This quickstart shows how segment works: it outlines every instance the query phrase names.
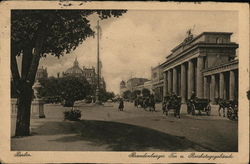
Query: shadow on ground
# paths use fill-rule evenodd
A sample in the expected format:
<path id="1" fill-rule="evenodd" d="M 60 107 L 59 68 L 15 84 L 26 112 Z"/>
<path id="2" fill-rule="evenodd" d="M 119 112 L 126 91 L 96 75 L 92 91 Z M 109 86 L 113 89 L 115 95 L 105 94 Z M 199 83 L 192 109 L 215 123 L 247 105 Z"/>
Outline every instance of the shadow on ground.
<path id="1" fill-rule="evenodd" d="M 92 120 L 82 120 L 75 122 L 68 121 L 60 122 L 48 122 L 39 127 L 33 129 L 36 135 L 47 135 L 70 134 L 74 134 L 74 136 L 63 136 L 55 140 L 49 140 L 55 142 L 63 142 L 86 141 L 90 142 L 95 146 L 107 145 L 107 149 L 114 151 L 144 151 L 151 150 L 174 151 L 185 151 L 189 150 L 200 151 L 201 147 L 194 143 L 184 137 L 177 136 L 171 135 L 164 133 L 148 128 L 127 124 L 115 122 L 100 121 Z M 207 150 L 202 148 L 202 152 Z"/>

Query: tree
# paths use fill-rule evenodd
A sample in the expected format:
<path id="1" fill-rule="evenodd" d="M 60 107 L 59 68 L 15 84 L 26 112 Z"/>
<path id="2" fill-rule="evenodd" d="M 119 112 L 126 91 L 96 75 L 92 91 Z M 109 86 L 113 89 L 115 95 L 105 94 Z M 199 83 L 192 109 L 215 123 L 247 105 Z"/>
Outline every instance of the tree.
<path id="1" fill-rule="evenodd" d="M 39 91 L 39 95 L 42 97 L 54 97 L 59 96 L 59 95 L 61 91 L 59 89 L 59 79 L 54 77 L 50 77 L 48 78 L 40 78 L 39 81 L 42 86 L 42 87 Z"/>
<path id="2" fill-rule="evenodd" d="M 59 79 L 59 85 L 58 87 L 61 92 L 59 94 L 62 99 L 65 100 L 65 106 L 73 107 L 75 101 L 82 100 L 88 95 L 89 95 L 91 88 L 90 84 L 87 82 L 86 78 L 82 76 L 78 77 L 72 76 L 67 76 Z"/>
<path id="3" fill-rule="evenodd" d="M 125 91 L 123 94 L 123 98 L 126 99 L 130 99 L 131 95 L 131 91 L 129 90 Z"/>
<path id="4" fill-rule="evenodd" d="M 142 93 L 143 97 L 147 97 L 150 96 L 150 90 L 146 89 L 148 88 L 143 88 Z"/>
<path id="5" fill-rule="evenodd" d="M 102 102 L 106 102 L 106 101 L 115 97 L 115 94 L 112 92 L 108 92 L 105 90 L 100 90 L 100 96 L 99 94 L 100 98 L 100 99 Z"/>
<path id="6" fill-rule="evenodd" d="M 11 71 L 14 85 L 17 89 L 18 96 L 17 100 L 18 104 L 16 127 L 15 136 L 26 136 L 30 134 L 30 111 L 33 91 L 32 88 L 39 63 L 41 57 L 46 57 L 46 55 L 52 55 L 58 57 L 62 56 L 66 53 L 69 53 L 73 50 L 87 38 L 94 35 L 94 32 L 91 28 L 88 16 L 95 13 L 99 15 L 100 19 L 105 19 L 113 16 L 118 17 L 127 11 L 123 10 L 11 10 Z M 19 56 L 22 55 L 21 72 L 20 76 L 17 65 L 16 56 Z"/>
<path id="7" fill-rule="evenodd" d="M 132 99 L 136 99 L 141 93 L 141 91 L 140 90 L 136 90 L 132 92 L 131 95 Z"/>

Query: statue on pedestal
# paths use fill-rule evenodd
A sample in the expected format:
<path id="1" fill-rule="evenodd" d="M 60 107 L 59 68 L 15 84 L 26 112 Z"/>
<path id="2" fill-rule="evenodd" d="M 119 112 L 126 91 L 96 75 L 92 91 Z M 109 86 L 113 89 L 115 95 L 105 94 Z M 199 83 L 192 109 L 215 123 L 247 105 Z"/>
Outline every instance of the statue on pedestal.
<path id="1" fill-rule="evenodd" d="M 39 89 L 42 88 L 42 87 L 39 81 L 37 80 L 34 84 L 32 88 L 34 92 L 34 97 L 35 97 L 33 101 L 32 102 L 32 117 L 45 118 L 44 109 L 44 103 L 42 99 L 40 98 L 39 93 Z"/>

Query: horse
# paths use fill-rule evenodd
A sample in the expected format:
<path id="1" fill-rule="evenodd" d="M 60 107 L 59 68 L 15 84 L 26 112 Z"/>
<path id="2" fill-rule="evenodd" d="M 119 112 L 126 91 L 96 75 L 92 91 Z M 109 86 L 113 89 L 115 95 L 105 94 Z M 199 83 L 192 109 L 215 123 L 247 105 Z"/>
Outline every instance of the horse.
<path id="1" fill-rule="evenodd" d="M 225 117 L 225 111 L 228 107 L 229 109 L 230 103 L 230 102 L 226 100 L 219 98 L 215 98 L 215 103 L 219 105 L 218 112 L 220 117 L 221 115 L 220 110 L 223 109 L 223 117 Z"/>
<path id="2" fill-rule="evenodd" d="M 162 109 L 164 115 L 166 112 L 168 101 L 170 100 L 170 96 L 167 96 L 163 98 L 162 105 Z"/>
<path id="3" fill-rule="evenodd" d="M 175 96 L 171 96 L 169 100 L 167 101 L 166 106 L 166 112 L 165 110 L 166 115 L 168 115 L 168 111 L 171 109 L 174 109 L 174 116 L 180 118 L 181 101 L 181 97 Z"/>

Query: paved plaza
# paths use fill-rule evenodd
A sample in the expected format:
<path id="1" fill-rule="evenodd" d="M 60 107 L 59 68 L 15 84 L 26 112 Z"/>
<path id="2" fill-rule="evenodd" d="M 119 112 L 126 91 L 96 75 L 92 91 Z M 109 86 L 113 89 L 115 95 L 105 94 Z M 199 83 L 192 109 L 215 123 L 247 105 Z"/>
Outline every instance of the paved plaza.
<path id="1" fill-rule="evenodd" d="M 13 137 L 15 128 L 15 119 L 12 117 L 12 129 L 11 150 L 32 151 L 122 151 L 210 151 L 233 152 L 238 150 L 238 123 L 218 116 L 217 111 L 217 106 L 212 106 L 211 116 L 202 115 L 198 116 L 187 115 L 186 110 L 186 105 L 182 105 L 181 115 L 180 119 L 174 117 L 172 110 L 168 117 L 162 114 L 160 103 L 156 105 L 156 112 L 149 112 L 141 108 L 137 108 L 131 103 L 126 102 L 124 111 L 118 111 L 118 103 L 107 103 L 103 106 L 96 106 L 89 104 L 77 103 L 76 108 L 82 111 L 82 117 L 80 121 L 65 121 L 63 118 L 63 111 L 71 109 L 60 105 L 52 104 L 45 105 L 45 112 L 46 118 L 42 119 L 31 119 L 31 136 L 18 138 Z"/>

